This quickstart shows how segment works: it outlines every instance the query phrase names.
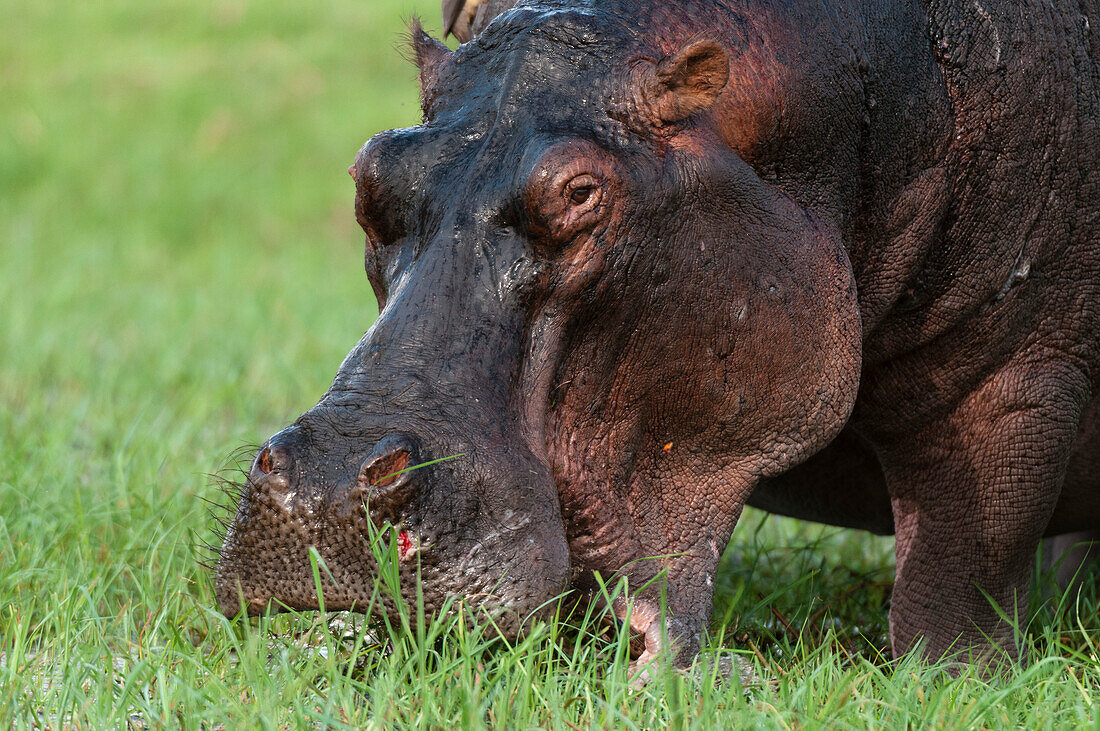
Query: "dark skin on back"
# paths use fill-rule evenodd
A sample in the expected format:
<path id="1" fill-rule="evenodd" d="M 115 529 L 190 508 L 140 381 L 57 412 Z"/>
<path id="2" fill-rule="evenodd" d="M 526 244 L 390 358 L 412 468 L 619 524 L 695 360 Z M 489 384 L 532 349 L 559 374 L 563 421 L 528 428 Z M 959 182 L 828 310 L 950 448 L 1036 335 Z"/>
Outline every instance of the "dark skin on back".
<path id="1" fill-rule="evenodd" d="M 222 610 L 317 606 L 305 546 L 315 545 L 338 579 L 324 594 L 329 608 L 362 606 L 375 568 L 360 545 L 365 520 L 398 525 L 410 578 L 419 559 L 428 609 L 457 594 L 498 614 L 512 634 L 560 590 L 590 590 L 594 573 L 628 578 L 632 600 L 612 607 L 645 639 L 640 663 L 666 651 L 681 665 L 693 659 L 709 621 L 717 563 L 744 506 L 897 536 L 897 577 L 889 615 L 893 651 L 989 660 L 1019 653 L 1006 615 L 1025 617 L 1032 559 L 1041 537 L 1100 529 L 1100 180 L 1100 99 L 1095 1 L 1072 11 L 1043 2 L 559 2 L 535 1 L 473 14 L 469 42 L 453 53 L 414 27 L 425 124 L 375 136 L 356 157 L 357 215 L 367 234 L 366 270 L 383 309 L 320 403 L 262 448 L 223 549 L 217 582 Z M 389 467 L 457 454 L 463 457 L 384 481 Z"/>

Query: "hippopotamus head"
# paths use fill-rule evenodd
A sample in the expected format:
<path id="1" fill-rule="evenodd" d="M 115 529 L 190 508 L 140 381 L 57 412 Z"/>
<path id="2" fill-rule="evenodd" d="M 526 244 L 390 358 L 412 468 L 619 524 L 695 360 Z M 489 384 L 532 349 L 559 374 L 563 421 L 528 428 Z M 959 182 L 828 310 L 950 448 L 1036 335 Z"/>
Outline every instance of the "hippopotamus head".
<path id="1" fill-rule="evenodd" d="M 453 596 L 495 612 L 506 634 L 569 587 L 575 570 L 593 567 L 633 530 L 618 498 L 639 491 L 635 475 L 665 474 L 696 493 L 720 478 L 743 487 L 792 463 L 830 438 L 851 407 L 859 359 L 853 348 L 850 270 L 827 227 L 764 182 L 735 154 L 706 116 L 730 74 L 727 53 L 714 42 L 697 41 L 654 55 L 627 26 L 590 10 L 554 9 L 514 8 L 454 53 L 413 27 L 413 44 L 420 71 L 423 124 L 377 134 L 360 150 L 350 170 L 356 184 L 356 216 L 366 234 L 366 272 L 380 306 L 379 318 L 347 356 L 322 400 L 260 448 L 225 539 L 216 575 L 218 601 L 227 615 L 276 605 L 301 609 L 318 607 L 309 549 L 324 559 L 323 596 L 326 609 L 366 609 L 377 571 L 367 539 L 370 525 L 394 525 L 406 592 L 419 585 L 429 612 Z M 614 526 L 602 532 L 585 528 L 601 510 Z"/>

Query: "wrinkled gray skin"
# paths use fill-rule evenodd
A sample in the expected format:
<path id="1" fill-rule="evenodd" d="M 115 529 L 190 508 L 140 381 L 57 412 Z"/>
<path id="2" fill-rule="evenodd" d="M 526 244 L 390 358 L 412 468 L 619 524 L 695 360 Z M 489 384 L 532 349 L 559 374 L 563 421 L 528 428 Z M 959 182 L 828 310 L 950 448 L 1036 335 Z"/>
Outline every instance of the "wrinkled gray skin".
<path id="1" fill-rule="evenodd" d="M 695 0 L 650 3 L 529 0 L 493 18 L 508 1 L 468 20 L 477 36 L 454 53 L 413 29 L 426 121 L 420 126 L 376 135 L 355 159 L 356 213 L 367 234 L 366 270 L 383 310 L 318 404 L 262 447 L 225 540 L 216 580 L 222 610 L 317 606 L 306 548 L 314 545 L 337 579 L 324 585 L 327 608 L 364 608 L 376 569 L 363 544 L 368 521 L 398 525 L 404 577 L 414 578 L 418 561 L 429 611 L 453 595 L 497 613 L 507 635 L 569 587 L 584 595 L 596 573 L 625 576 L 635 589 L 664 569 L 670 617 L 661 623 L 657 590 L 634 591 L 631 623 L 645 643 L 641 661 L 667 650 L 682 664 L 693 658 L 709 619 L 717 561 L 744 506 L 897 536 L 897 579 L 889 615 L 895 653 L 921 645 L 926 655 L 1018 653 L 1012 633 L 990 600 L 1011 616 L 1024 616 L 1034 551 L 1042 537 L 1100 530 L 1100 141 L 1098 3 L 982 2 Z M 463 456 L 393 478 L 397 467 L 452 455 Z"/>

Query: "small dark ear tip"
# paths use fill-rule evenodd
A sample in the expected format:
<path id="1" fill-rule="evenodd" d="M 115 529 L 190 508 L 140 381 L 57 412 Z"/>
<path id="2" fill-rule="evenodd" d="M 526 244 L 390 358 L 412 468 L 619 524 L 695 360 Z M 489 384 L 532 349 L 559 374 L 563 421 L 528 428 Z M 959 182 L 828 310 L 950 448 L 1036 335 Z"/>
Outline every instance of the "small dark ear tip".
<path id="1" fill-rule="evenodd" d="M 709 39 L 703 39 L 694 42 L 688 45 L 685 50 L 695 55 L 708 55 L 712 54 L 721 55 L 725 55 L 725 48 L 717 42 Z"/>
<path id="2" fill-rule="evenodd" d="M 419 16 L 414 15 L 407 21 L 407 26 L 409 37 L 414 44 L 432 43 L 434 40 L 424 28 L 423 24 Z"/>
<path id="3" fill-rule="evenodd" d="M 419 18 L 413 17 L 409 23 L 409 35 L 414 61 L 421 71 L 429 70 L 437 66 L 450 54 L 450 50 L 440 41 L 434 38 L 424 30 Z"/>

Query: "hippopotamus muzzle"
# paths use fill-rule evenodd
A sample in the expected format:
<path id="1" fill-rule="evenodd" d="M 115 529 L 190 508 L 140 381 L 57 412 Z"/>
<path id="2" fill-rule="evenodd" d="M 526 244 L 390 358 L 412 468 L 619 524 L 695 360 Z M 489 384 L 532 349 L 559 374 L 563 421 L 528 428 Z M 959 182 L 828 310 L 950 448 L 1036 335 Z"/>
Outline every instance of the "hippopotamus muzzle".
<path id="1" fill-rule="evenodd" d="M 397 597 L 377 588 L 379 541 L 393 541 L 401 579 L 401 599 L 415 608 L 419 589 L 427 612 L 437 610 L 449 597 L 463 597 L 469 605 L 487 609 L 505 633 L 517 632 L 526 620 L 545 614 L 568 586 L 569 560 L 560 513 L 546 469 L 533 462 L 510 480 L 484 481 L 501 469 L 462 451 L 446 457 L 426 460 L 417 440 L 406 433 L 390 433 L 378 439 L 363 458 L 351 451 L 336 453 L 330 448 L 337 440 L 314 421 L 316 409 L 268 440 L 255 457 L 221 552 L 216 578 L 218 606 L 225 615 L 308 609 L 383 611 L 395 617 Z M 311 549 L 324 564 L 319 597 L 311 563 Z M 493 493 L 506 494 L 507 499 L 493 500 Z M 459 487 L 472 480 L 474 488 Z"/>

